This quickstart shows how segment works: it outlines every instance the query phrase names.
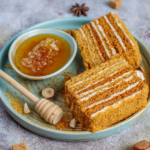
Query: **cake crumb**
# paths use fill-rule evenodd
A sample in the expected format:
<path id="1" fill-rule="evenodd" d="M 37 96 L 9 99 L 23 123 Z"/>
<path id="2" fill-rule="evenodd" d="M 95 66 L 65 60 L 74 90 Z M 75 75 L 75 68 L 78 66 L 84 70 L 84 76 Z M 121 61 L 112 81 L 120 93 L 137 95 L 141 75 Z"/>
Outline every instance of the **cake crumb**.
<path id="1" fill-rule="evenodd" d="M 73 74 L 70 70 L 68 73 L 72 75 Z"/>
<path id="2" fill-rule="evenodd" d="M 80 74 L 80 72 L 77 68 L 77 74 Z"/>
<path id="3" fill-rule="evenodd" d="M 65 95 L 65 89 L 64 89 L 61 91 L 63 95 L 64 93 Z"/>
<path id="4" fill-rule="evenodd" d="M 18 144 L 12 145 L 12 150 L 28 150 L 28 147 L 26 143 L 24 142 Z"/>
<path id="5" fill-rule="evenodd" d="M 24 114 L 23 107 L 22 105 L 21 107 L 21 102 L 20 101 L 12 100 L 11 104 L 12 106 L 18 113 L 23 114 Z"/>
<path id="6" fill-rule="evenodd" d="M 65 72 L 62 74 L 65 78 L 65 82 L 66 81 L 72 78 L 71 77 L 71 76 L 67 74 L 69 73 Z"/>
<path id="7" fill-rule="evenodd" d="M 4 66 L 6 67 L 4 68 L 8 69 L 12 69 L 11 65 L 9 64 Z"/>
<path id="8" fill-rule="evenodd" d="M 62 118 L 59 122 L 58 124 L 57 122 L 56 129 L 61 130 L 70 129 L 69 123 L 70 125 L 70 123 L 71 122 L 63 119 Z"/>
<path id="9" fill-rule="evenodd" d="M 122 5 L 122 0 L 110 0 L 109 5 L 111 8 L 115 9 L 119 9 Z"/>

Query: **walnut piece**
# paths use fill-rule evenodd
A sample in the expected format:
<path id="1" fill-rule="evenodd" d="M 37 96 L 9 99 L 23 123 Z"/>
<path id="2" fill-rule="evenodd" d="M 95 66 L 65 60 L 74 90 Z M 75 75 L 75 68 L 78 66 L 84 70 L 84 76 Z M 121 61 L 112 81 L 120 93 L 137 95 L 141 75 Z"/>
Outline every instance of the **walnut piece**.
<path id="1" fill-rule="evenodd" d="M 12 146 L 12 150 L 28 150 L 28 147 L 26 143 L 24 142 L 22 143 L 16 144 Z"/>
<path id="2" fill-rule="evenodd" d="M 139 142 L 135 144 L 134 143 L 132 150 L 150 150 L 150 143 L 148 141 L 144 140 Z"/>
<path id="3" fill-rule="evenodd" d="M 110 0 L 109 5 L 111 8 L 115 9 L 119 9 L 122 5 L 122 0 Z"/>

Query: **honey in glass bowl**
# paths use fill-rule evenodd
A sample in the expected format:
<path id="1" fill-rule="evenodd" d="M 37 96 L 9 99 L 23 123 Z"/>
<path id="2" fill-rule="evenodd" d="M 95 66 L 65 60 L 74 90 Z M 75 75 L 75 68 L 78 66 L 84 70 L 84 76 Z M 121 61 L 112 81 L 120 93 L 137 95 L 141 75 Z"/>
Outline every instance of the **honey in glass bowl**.
<path id="1" fill-rule="evenodd" d="M 66 64 L 69 59 L 71 52 L 71 48 L 69 44 L 66 40 L 59 36 L 51 34 L 42 34 L 38 35 L 31 37 L 23 42 L 18 48 L 16 52 L 15 61 L 16 67 L 23 73 L 27 75 L 34 76 L 44 76 L 55 72 L 61 68 Z"/>

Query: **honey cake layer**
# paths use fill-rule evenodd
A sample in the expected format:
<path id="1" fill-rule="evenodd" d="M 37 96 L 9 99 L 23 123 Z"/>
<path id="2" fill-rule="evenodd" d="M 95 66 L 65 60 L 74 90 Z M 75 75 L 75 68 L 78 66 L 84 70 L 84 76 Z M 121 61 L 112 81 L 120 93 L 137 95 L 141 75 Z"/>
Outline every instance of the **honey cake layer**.
<path id="1" fill-rule="evenodd" d="M 117 58 L 107 61 L 104 63 L 89 70 L 88 70 L 81 74 L 73 78 L 66 82 L 65 87 L 66 92 L 66 96 L 68 100 L 71 107 L 71 112 L 72 110 L 75 115 L 76 119 L 79 121 L 88 128 L 90 128 L 92 120 L 96 120 L 97 116 L 102 113 L 105 109 L 113 106 L 121 103 L 125 101 L 122 100 L 127 100 L 128 102 L 128 98 L 133 100 L 134 102 L 132 103 L 137 103 L 137 107 L 135 104 L 135 109 L 133 110 L 139 110 L 145 107 L 146 107 L 147 103 L 148 87 L 147 86 L 137 74 L 137 73 L 133 68 L 122 56 L 118 56 Z M 139 96 L 139 98 L 142 93 L 142 91 L 146 94 L 144 99 L 138 99 L 131 98 L 137 95 Z M 89 129 L 94 132 L 95 128 Z M 122 118 L 123 118 L 127 115 L 124 114 Z M 138 105 L 137 101 L 141 101 Z M 99 121 L 99 126 L 101 126 L 100 122 Z M 121 118 L 120 116 L 120 120 L 122 120 Z M 129 114 L 132 115 L 132 113 Z"/>
<path id="2" fill-rule="evenodd" d="M 116 103 L 113 104 L 102 109 L 91 115 L 90 119 L 90 124 L 88 127 L 89 130 L 93 132 L 104 129 L 109 126 L 114 124 L 127 118 L 131 116 L 131 115 L 144 108 L 147 106 L 148 86 L 146 85 L 144 85 L 143 89 L 134 93 L 135 94 L 129 95 L 129 96 L 122 99 Z"/>
<path id="3" fill-rule="evenodd" d="M 82 26 L 80 29 L 73 31 L 73 35 L 75 38 L 79 46 L 85 67 L 87 69 L 89 69 L 106 61 L 107 60 L 111 59 L 111 57 L 117 55 L 115 54 L 120 54 L 124 56 L 129 63 L 130 64 L 134 67 L 137 68 L 139 65 L 142 58 L 141 57 L 137 42 L 135 40 L 128 29 L 127 29 L 125 25 L 119 18 L 115 13 L 108 13 L 108 14 L 97 19 L 98 18 L 95 19 L 91 22 L 87 24 Z"/>

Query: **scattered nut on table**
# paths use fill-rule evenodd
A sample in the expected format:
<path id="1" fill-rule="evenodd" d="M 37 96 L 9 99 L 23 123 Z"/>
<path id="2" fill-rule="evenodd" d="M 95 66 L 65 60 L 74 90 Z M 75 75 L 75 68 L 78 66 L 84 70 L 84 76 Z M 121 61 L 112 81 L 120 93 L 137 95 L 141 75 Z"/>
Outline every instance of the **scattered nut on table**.
<path id="1" fill-rule="evenodd" d="M 110 0 L 109 5 L 111 8 L 115 9 L 119 9 L 122 5 L 122 0 Z"/>
<path id="2" fill-rule="evenodd" d="M 12 150 L 28 150 L 28 147 L 26 143 L 24 141 L 23 143 L 19 143 L 19 144 L 12 145 Z"/>
<path id="3" fill-rule="evenodd" d="M 77 121 L 74 117 L 70 122 L 70 126 L 71 128 L 75 128 L 77 124 Z"/>
<path id="4" fill-rule="evenodd" d="M 46 88 L 42 90 L 42 95 L 43 97 L 49 99 L 47 98 L 51 98 L 54 97 L 55 91 L 53 88 Z"/>
<path id="5" fill-rule="evenodd" d="M 141 141 L 133 145 L 132 150 L 150 150 L 150 143 L 148 141 L 144 140 L 142 141 Z"/>
<path id="6" fill-rule="evenodd" d="M 25 114 L 29 114 L 30 112 L 30 110 L 27 103 L 25 103 L 24 106 L 24 112 Z"/>

